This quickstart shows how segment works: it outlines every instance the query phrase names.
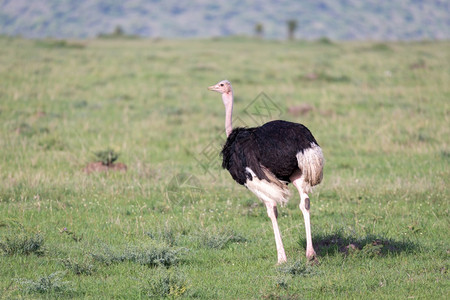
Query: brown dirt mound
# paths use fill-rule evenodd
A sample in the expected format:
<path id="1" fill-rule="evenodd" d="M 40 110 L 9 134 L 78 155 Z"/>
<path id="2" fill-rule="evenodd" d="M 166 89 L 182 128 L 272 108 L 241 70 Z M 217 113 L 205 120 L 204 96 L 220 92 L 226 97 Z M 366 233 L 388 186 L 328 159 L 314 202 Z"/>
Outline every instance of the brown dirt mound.
<path id="1" fill-rule="evenodd" d="M 99 172 L 116 171 L 120 171 L 124 172 L 127 170 L 127 166 L 125 164 L 121 163 L 115 163 L 108 165 L 106 165 L 101 162 L 90 162 L 92 163 L 88 163 L 84 170 L 87 174 L 89 174 L 93 172 Z"/>

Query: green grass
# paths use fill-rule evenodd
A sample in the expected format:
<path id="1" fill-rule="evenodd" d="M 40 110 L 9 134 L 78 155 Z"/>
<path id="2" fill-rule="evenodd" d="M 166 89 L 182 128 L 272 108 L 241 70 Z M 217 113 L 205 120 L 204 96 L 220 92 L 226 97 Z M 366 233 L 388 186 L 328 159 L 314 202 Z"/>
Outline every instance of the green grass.
<path id="1" fill-rule="evenodd" d="M 171 41 L 167 40 L 103 40 L 42 42 L 0 37 L 0 293 L 2 298 L 38 298 L 137 299 L 151 297 L 179 297 L 217 299 L 415 298 L 444 299 L 449 293 L 449 167 L 450 59 L 448 42 L 387 43 L 283 42 L 229 39 Z M 206 87 L 226 78 L 232 81 L 236 96 L 235 116 L 251 126 L 274 117 L 303 123 L 310 128 L 323 149 L 326 160 L 324 180 L 311 196 L 313 242 L 319 255 L 320 265 L 310 266 L 306 263 L 304 226 L 295 191 L 287 207 L 279 209 L 279 222 L 288 258 L 287 265 L 276 266 L 276 251 L 271 224 L 262 205 L 248 190 L 234 183 L 228 173 L 220 169 L 219 149 L 223 136 L 224 111 L 219 95 L 207 91 Z M 120 154 L 118 161 L 127 165 L 127 172 L 84 172 L 86 165 L 96 159 L 94 154 L 110 149 Z M 264 98 L 255 99 L 263 91 L 276 107 L 272 115 L 259 118 L 245 113 L 248 105 L 258 105 Z M 306 103 L 313 109 L 297 117 L 287 113 L 288 108 Z"/>

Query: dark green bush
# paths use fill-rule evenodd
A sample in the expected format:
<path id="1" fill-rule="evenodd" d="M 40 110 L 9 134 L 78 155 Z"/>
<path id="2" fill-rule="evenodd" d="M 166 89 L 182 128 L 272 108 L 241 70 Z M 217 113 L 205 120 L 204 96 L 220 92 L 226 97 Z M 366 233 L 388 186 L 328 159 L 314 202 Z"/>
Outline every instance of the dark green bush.
<path id="1" fill-rule="evenodd" d="M 16 232 L 0 237 L 0 251 L 7 255 L 13 255 L 17 254 L 28 255 L 32 253 L 42 255 L 44 251 L 43 250 L 44 239 L 39 233 L 33 234 L 28 234 L 24 232 Z"/>
<path id="2" fill-rule="evenodd" d="M 104 165 L 109 166 L 115 162 L 118 159 L 119 155 L 118 153 L 111 149 L 106 149 L 108 150 L 99 151 L 94 153 L 97 159 Z"/>

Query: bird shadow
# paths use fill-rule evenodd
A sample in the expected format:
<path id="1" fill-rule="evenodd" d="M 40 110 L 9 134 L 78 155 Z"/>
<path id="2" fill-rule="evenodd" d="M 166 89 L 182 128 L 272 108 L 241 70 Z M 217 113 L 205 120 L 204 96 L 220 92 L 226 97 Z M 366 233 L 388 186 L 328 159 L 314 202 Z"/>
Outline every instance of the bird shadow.
<path id="1" fill-rule="evenodd" d="M 352 255 L 368 257 L 379 257 L 395 255 L 402 253 L 412 253 L 418 248 L 417 244 L 408 240 L 397 240 L 378 235 L 369 234 L 363 237 L 356 237 L 345 235 L 341 230 L 330 234 L 316 235 L 313 239 L 313 244 L 316 251 L 319 256 L 334 256 L 339 254 L 344 255 Z M 306 247 L 306 241 L 303 239 L 298 242 L 301 246 Z"/>

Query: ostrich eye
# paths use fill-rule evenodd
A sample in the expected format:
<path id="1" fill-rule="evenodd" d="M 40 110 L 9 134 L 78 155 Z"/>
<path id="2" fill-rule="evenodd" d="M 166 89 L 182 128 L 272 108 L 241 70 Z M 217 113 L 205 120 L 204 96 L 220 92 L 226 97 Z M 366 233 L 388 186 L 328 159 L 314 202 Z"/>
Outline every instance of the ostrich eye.
<path id="1" fill-rule="evenodd" d="M 223 82 L 221 85 L 220 83 L 220 86 L 224 86 Z"/>

